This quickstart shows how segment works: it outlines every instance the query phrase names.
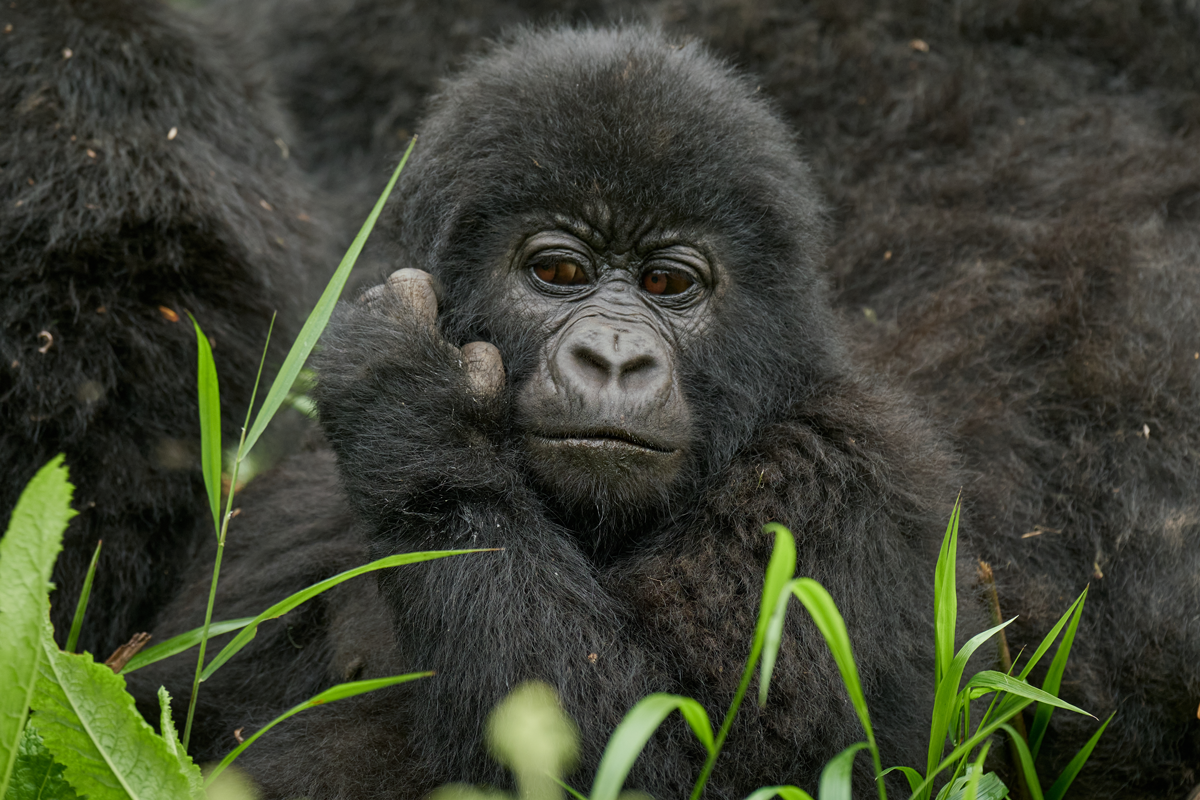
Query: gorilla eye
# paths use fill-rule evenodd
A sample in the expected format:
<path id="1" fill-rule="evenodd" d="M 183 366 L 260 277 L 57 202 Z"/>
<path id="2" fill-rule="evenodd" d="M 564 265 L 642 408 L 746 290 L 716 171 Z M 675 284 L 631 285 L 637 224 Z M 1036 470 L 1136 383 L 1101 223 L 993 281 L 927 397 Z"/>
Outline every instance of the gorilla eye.
<path id="1" fill-rule="evenodd" d="M 669 270 L 649 270 L 642 277 L 642 288 L 651 294 L 658 295 L 675 295 L 684 292 L 694 284 L 694 279 L 685 273 Z"/>
<path id="2" fill-rule="evenodd" d="M 579 285 L 588 283 L 588 277 L 581 266 L 571 261 L 562 260 L 535 264 L 532 269 L 537 278 L 546 283 L 558 285 Z"/>

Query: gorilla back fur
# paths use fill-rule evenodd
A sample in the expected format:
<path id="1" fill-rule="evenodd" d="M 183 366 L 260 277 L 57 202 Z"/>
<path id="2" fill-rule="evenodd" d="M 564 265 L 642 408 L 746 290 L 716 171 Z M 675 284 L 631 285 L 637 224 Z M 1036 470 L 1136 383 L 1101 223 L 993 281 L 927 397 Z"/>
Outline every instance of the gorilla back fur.
<path id="1" fill-rule="evenodd" d="M 0 524 L 6 524 L 19 492 L 41 464 L 65 450 L 80 513 L 71 524 L 55 573 L 54 621 L 65 636 L 92 551 L 101 538 L 105 543 L 81 645 L 103 657 L 134 632 L 147 629 L 155 612 L 175 589 L 197 541 L 211 526 L 199 470 L 194 335 L 185 311 L 195 313 L 210 339 L 222 378 L 226 433 L 234 436 L 241 421 L 273 311 L 282 312 L 275 342 L 287 342 L 308 297 L 305 278 L 326 254 L 310 199 L 273 140 L 282 134 L 270 106 L 235 76 L 233 63 L 157 2 L 47 2 L 6 6 L 0 61 L 0 428 Z"/>

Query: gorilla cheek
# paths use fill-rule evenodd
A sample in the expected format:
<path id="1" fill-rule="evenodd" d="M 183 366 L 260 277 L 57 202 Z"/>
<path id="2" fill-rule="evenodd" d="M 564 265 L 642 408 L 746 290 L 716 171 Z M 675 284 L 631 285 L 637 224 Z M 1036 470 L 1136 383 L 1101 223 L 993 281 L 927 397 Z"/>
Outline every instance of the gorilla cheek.
<path id="1" fill-rule="evenodd" d="M 691 438 L 690 412 L 680 390 L 673 346 L 647 319 L 582 310 L 546 343 L 538 367 L 519 393 L 518 404 L 521 425 L 534 473 L 555 496 L 571 505 L 596 503 L 597 497 L 645 506 L 663 497 L 683 469 Z"/>

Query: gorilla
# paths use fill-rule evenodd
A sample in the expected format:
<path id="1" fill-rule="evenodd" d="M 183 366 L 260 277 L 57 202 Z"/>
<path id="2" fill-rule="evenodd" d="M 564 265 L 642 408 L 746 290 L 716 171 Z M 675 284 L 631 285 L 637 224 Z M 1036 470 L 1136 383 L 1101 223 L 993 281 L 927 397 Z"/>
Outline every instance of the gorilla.
<path id="1" fill-rule="evenodd" d="M 3 161 L 6 192 L 30 192 L 9 170 L 67 163 L 73 187 L 115 187 L 104 232 L 125 254 L 170 253 L 128 281 L 121 258 L 98 259 L 76 238 L 53 250 L 58 195 L 45 195 L 41 220 L 18 217 L 4 198 L 5 242 L 38 235 L 12 285 L 55 306 L 5 299 L 5 344 L 31 355 L 44 319 L 79 325 L 86 305 L 69 305 L 85 278 L 132 292 L 178 286 L 180 310 L 219 316 L 247 339 L 267 307 L 302 295 L 289 281 L 319 274 L 328 235 L 300 217 L 333 221 L 364 178 L 330 132 L 350 117 L 379 123 L 360 145 L 366 162 L 395 147 L 396 131 L 415 124 L 422 137 L 378 230 L 385 240 L 368 263 L 380 285 L 341 307 L 317 360 L 321 436 L 246 488 L 226 552 L 217 616 L 247 616 L 290 592 L 377 555 L 442 547 L 504 548 L 349 583 L 279 620 L 203 687 L 194 741 L 199 757 L 216 757 L 284 709 L 337 681 L 433 668 L 436 678 L 304 712 L 256 743 L 241 760 L 272 797 L 420 796 L 445 781 L 505 782 L 480 745 L 481 721 L 498 699 L 527 677 L 549 681 L 583 731 L 582 786 L 615 724 L 635 701 L 653 690 L 689 694 L 716 715 L 736 690 L 771 544 L 760 525 L 778 520 L 797 533 L 800 572 L 824 583 L 846 617 L 887 764 L 922 761 L 932 672 L 931 565 L 955 493 L 965 496 L 963 551 L 990 561 L 1013 652 L 1034 645 L 1085 584 L 1092 589 L 1063 689 L 1067 699 L 1102 717 L 1117 712 L 1077 790 L 1093 796 L 1180 797 L 1196 784 L 1200 753 L 1200 562 L 1195 267 L 1200 248 L 1200 60 L 1187 44 L 1198 23 L 1193 9 L 1163 1 L 1123 12 L 1103 3 L 975 6 L 959 3 L 669 4 L 658 10 L 664 28 L 533 28 L 507 35 L 441 89 L 420 125 L 386 102 L 373 62 L 393 64 L 386 50 L 359 51 L 343 37 L 273 40 L 243 69 L 262 30 L 246 23 L 237 36 L 200 34 L 156 7 L 127 6 L 119 19 L 80 1 L 27 21 L 48 42 L 65 17 L 86 37 L 167 52 L 144 59 L 196 94 L 196 72 L 230 90 L 197 129 L 192 168 L 225 153 L 226 169 L 183 195 L 208 238 L 171 239 L 172 210 L 139 157 L 119 176 L 96 177 L 49 123 L 4 137 L 12 155 Z M 120 333 L 142 348 L 172 343 L 171 358 L 110 361 L 135 366 L 96 406 L 132 427 L 86 416 L 70 371 L 50 370 L 2 394 L 6 439 L 79 454 L 106 435 L 149 453 L 159 430 L 190 431 L 188 348 L 149 303 L 88 346 Z M 792 614 L 767 708 L 743 708 L 709 788 L 721 798 L 780 781 L 812 788 L 825 759 L 862 736 L 822 639 L 801 613 Z M 193 464 L 179 471 L 189 490 L 160 503 L 150 491 L 162 468 L 144 455 L 104 494 L 136 508 L 110 526 L 135 532 L 121 608 L 162 599 L 134 582 L 172 557 L 179 591 L 152 623 L 159 637 L 195 626 L 202 615 L 213 543 L 187 533 L 206 518 Z M 663 797 L 687 791 L 704 754 L 677 723 L 652 740 L 627 784 Z M 22 64 L 4 106 L 74 119 L 79 102 L 37 103 L 32 85 L 68 92 L 73 62 L 48 44 Z M 1096 728 L 1093 720 L 1057 713 L 1042 759 L 1053 776 Z M 186 698 L 193 665 L 182 660 L 131 674 L 131 688 L 148 699 L 160 683 Z M 49 429 L 25 409 L 53 388 L 78 427 Z M 165 138 L 133 101 L 110 129 Z M 246 192 L 246 182 L 278 180 L 293 204 Z M 333 32 L 374 3 L 329 4 Z M 306 235 L 271 248 L 269 222 L 281 218 Z M 252 368 L 249 347 L 225 349 L 223 373 Z M 707 52 L 697 35 L 762 78 L 758 84 Z M 177 529 L 148 512 L 169 506 L 195 524 Z M 392 69 L 396 97 L 423 83 Z M 295 142 L 301 176 L 274 139 Z M 316 63 L 341 79 L 322 94 Z M 165 224 L 124 227 L 139 211 Z M 983 627 L 967 596 L 965 629 Z M 9 343 L 8 317 L 26 326 Z M 137 551 L 152 536 L 162 553 Z"/>

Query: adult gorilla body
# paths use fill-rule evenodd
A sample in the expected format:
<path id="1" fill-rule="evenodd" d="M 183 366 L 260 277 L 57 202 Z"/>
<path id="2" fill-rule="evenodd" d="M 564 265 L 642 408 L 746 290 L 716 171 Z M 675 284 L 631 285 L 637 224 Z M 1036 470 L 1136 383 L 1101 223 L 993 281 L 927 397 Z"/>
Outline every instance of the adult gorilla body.
<path id="1" fill-rule="evenodd" d="M 870 699 L 878 706 L 888 759 L 917 759 L 931 663 L 931 564 L 953 493 L 947 463 L 916 416 L 851 371 L 817 273 L 822 249 L 821 209 L 790 135 L 742 80 L 692 46 L 674 47 L 657 35 L 631 30 L 524 34 L 461 78 L 437 102 L 390 210 L 386 228 L 396 233 L 394 263 L 411 269 L 358 305 L 344 307 L 324 341 L 317 400 L 351 514 L 372 555 L 446 547 L 501 547 L 502 551 L 396 571 L 379 584 L 399 652 L 368 668 L 383 644 L 293 623 L 292 638 L 317 637 L 354 676 L 390 669 L 434 669 L 438 676 L 402 691 L 324 709 L 255 749 L 250 765 L 273 795 L 341 796 L 365 792 L 415 796 L 446 780 L 502 780 L 480 746 L 480 724 L 491 707 L 522 679 L 548 680 L 583 730 L 585 771 L 593 770 L 608 734 L 633 702 L 655 689 L 694 696 L 715 713 L 733 697 L 751 633 L 770 541 L 759 529 L 775 519 L 799 536 L 800 570 L 829 586 L 848 620 Z M 862 735 L 827 649 L 812 623 L 796 614 L 766 710 L 744 709 L 712 785 L 720 797 L 746 793 L 769 775 L 810 784 L 827 758 Z M 241 503 L 246 546 L 228 553 L 222 616 L 259 601 L 280 583 L 264 554 L 347 537 L 344 521 L 298 531 L 270 520 L 303 516 L 294 491 L 277 501 L 269 482 Z M 204 724 L 208 752 L 228 748 L 228 731 L 279 710 L 247 676 L 287 673 L 294 648 L 265 639 L 243 666 L 219 674 L 201 696 L 215 708 Z M 677 729 L 655 738 L 630 783 L 664 797 L 686 793 L 704 755 Z M 329 461 L 303 456 L 309 485 L 330 485 Z M 442 311 L 433 325 L 432 285 L 411 268 L 427 270 L 440 285 Z M 401 753 L 365 764 L 348 754 L 365 748 Z M 199 607 L 192 592 L 170 616 L 189 620 Z M 351 614 L 335 599 L 325 615 Z"/>

